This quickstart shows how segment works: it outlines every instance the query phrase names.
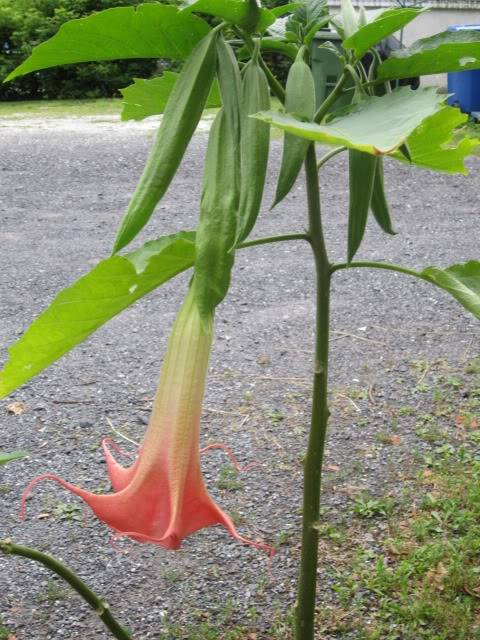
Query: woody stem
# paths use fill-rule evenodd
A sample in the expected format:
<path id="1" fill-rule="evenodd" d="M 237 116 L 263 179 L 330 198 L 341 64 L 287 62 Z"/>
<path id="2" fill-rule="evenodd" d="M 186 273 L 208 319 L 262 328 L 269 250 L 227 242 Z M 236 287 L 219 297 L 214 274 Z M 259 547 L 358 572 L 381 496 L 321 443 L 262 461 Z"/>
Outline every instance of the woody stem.
<path id="1" fill-rule="evenodd" d="M 318 171 L 314 144 L 312 143 L 307 153 L 305 164 L 307 187 L 309 222 L 309 237 L 313 252 L 316 270 L 316 329 L 311 426 L 307 452 L 304 465 L 304 486 L 302 548 L 296 611 L 296 640 L 314 640 L 315 611 L 318 555 L 321 478 L 326 434 L 329 415 L 327 398 L 329 337 L 330 312 L 329 307 L 331 274 L 324 240 L 321 216 Z"/>

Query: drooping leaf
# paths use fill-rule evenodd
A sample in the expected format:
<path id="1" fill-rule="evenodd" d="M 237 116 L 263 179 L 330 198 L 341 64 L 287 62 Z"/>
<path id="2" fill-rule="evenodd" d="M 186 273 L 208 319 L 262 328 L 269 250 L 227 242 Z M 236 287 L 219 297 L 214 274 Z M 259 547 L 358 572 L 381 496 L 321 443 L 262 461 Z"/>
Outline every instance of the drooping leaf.
<path id="1" fill-rule="evenodd" d="M 404 78 L 441 73 L 461 71 L 480 68 L 480 32 L 472 30 L 448 31 L 425 38 L 417 41 L 407 48 L 394 51 L 389 58 L 378 66 L 378 78 L 383 80 Z"/>
<path id="2" fill-rule="evenodd" d="M 169 97 L 180 74 L 169 71 L 166 71 L 160 76 L 149 79 L 143 79 L 135 78 L 133 84 L 123 89 L 120 89 L 123 97 L 121 118 L 125 121 L 130 120 L 134 120 L 139 121 L 151 116 L 162 114 L 164 111 Z M 218 88 L 218 84 L 215 80 L 212 85 L 210 93 L 205 104 L 205 108 L 215 108 L 221 106 L 221 100 Z"/>
<path id="3" fill-rule="evenodd" d="M 236 238 L 236 246 L 247 237 L 255 225 L 261 206 L 265 183 L 269 153 L 270 129 L 268 125 L 249 116 L 261 110 L 270 108 L 270 92 L 267 77 L 258 62 L 256 54 L 243 71 L 241 105 L 241 181 Z"/>
<path id="4" fill-rule="evenodd" d="M 366 154 L 360 151 L 351 149 L 349 152 L 349 206 L 347 256 L 348 262 L 352 261 L 364 237 L 372 195 L 378 159 L 377 157 L 370 154 Z"/>
<path id="5" fill-rule="evenodd" d="M 154 3 L 148 3 L 134 7 L 120 7 L 108 9 L 83 18 L 73 20 L 62 25 L 56 35 L 34 48 L 32 54 L 7 77 L 7 81 L 28 73 L 60 65 L 91 61 L 142 58 L 169 58 L 182 60 L 186 58 L 195 46 L 211 30 L 206 22 L 196 16 L 179 12 L 175 7 Z"/>
<path id="6" fill-rule="evenodd" d="M 308 122 L 303 122 L 290 115 L 277 112 L 261 112 L 255 116 L 290 133 L 307 139 L 337 146 L 344 146 L 376 155 L 391 153 L 404 143 L 410 134 L 427 118 L 442 108 L 443 97 L 438 95 L 433 87 L 421 88 L 415 91 L 407 87 L 400 87 L 381 97 L 369 96 L 357 104 L 339 111 L 340 115 L 334 116 L 325 124 L 320 125 Z"/>
<path id="7" fill-rule="evenodd" d="M 480 261 L 470 261 L 466 263 L 454 265 L 444 270 L 433 267 L 429 267 L 418 273 L 418 276 L 440 287 L 449 293 L 466 309 L 480 320 Z"/>
<path id="8" fill-rule="evenodd" d="M 4 397 L 29 380 L 85 339 L 106 322 L 139 299 L 174 276 L 193 266 L 195 234 L 188 232 L 181 232 L 146 244 L 136 251 L 125 256 L 114 256 L 100 262 L 94 269 L 57 295 L 48 308 L 36 318 L 20 339 L 10 347 L 8 360 L 0 375 L 0 397 Z"/>
<path id="9" fill-rule="evenodd" d="M 3 465 L 9 462 L 26 458 L 28 455 L 28 453 L 23 451 L 17 451 L 8 453 L 4 453 L 0 451 L 0 465 Z"/>
<path id="10" fill-rule="evenodd" d="M 205 320 L 209 319 L 213 310 L 224 298 L 230 285 L 231 270 L 234 262 L 234 247 L 237 229 L 237 216 L 239 201 L 239 176 L 237 155 L 234 149 L 236 143 L 232 138 L 234 134 L 228 122 L 225 106 L 218 113 L 210 131 L 206 157 L 199 224 L 196 233 L 195 276 L 194 281 L 195 295 L 200 313 Z"/>
<path id="11" fill-rule="evenodd" d="M 303 51 L 301 51 L 289 71 L 286 86 L 285 109 L 308 121 L 312 121 L 315 111 L 315 88 L 313 76 L 310 68 L 303 58 Z M 282 158 L 275 196 L 272 208 L 278 204 L 291 190 L 299 174 L 309 146 L 309 141 L 285 132 L 283 147 Z"/>
<path id="12" fill-rule="evenodd" d="M 240 109 L 242 86 L 241 76 L 236 58 L 232 48 L 221 36 L 217 42 L 217 56 L 218 60 L 217 69 L 217 75 L 218 83 L 225 114 L 226 126 L 230 127 L 232 139 L 235 145 L 239 147 L 241 134 L 240 125 L 241 116 Z"/>
<path id="13" fill-rule="evenodd" d="M 155 140 L 142 175 L 122 220 L 115 240 L 113 252 L 117 252 L 132 241 L 149 220 L 158 203 L 165 194 L 178 168 L 202 115 L 215 76 L 217 34 L 212 30 L 194 49 L 184 65 L 171 93 Z"/>
<path id="14" fill-rule="evenodd" d="M 244 0 L 188 0 L 184 3 L 185 7 L 182 12 L 184 13 L 191 12 L 196 12 L 214 16 L 232 24 L 243 26 L 248 17 L 249 11 L 249 4 Z M 268 10 L 262 8 L 259 12 L 260 16 L 255 30 L 259 32 L 265 31 L 270 25 L 274 23 L 276 18 L 275 14 Z"/>
<path id="15" fill-rule="evenodd" d="M 446 106 L 442 110 L 426 119 L 419 127 L 412 132 L 408 139 L 408 145 L 410 156 L 409 162 L 424 168 L 451 173 L 460 173 L 465 175 L 469 172 L 465 166 L 465 160 L 480 144 L 480 140 L 465 136 L 457 129 L 468 121 L 468 115 L 464 114 L 457 108 Z M 406 159 L 397 151 L 394 156 L 402 161 Z"/>
<path id="16" fill-rule="evenodd" d="M 382 230 L 388 234 L 392 235 L 396 235 L 391 218 L 384 185 L 384 173 L 383 158 L 378 156 L 371 200 L 371 210 L 376 221 Z"/>
<path id="17" fill-rule="evenodd" d="M 425 10 L 417 8 L 393 8 L 382 12 L 371 22 L 362 27 L 352 35 L 343 41 L 343 47 L 346 49 L 353 49 L 357 58 L 361 58 L 371 47 L 405 26 Z"/>

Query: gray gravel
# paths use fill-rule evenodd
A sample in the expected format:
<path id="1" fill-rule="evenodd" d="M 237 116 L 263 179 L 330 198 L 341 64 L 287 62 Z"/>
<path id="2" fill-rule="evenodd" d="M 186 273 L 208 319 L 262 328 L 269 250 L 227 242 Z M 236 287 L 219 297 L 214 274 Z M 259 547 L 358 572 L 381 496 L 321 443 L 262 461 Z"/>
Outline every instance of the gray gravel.
<path id="1" fill-rule="evenodd" d="M 141 440 L 171 322 L 186 289 L 187 276 L 177 278 L 114 320 L 44 373 L 0 403 L 1 449 L 28 449 L 31 458 L 0 469 L 0 535 L 56 554 L 70 564 L 90 585 L 107 598 L 120 619 L 129 622 L 137 640 L 160 637 L 167 621 L 219 620 L 231 607 L 233 620 L 250 625 L 263 639 L 270 620 L 293 603 L 300 527 L 301 461 L 308 424 L 314 301 L 312 263 L 308 246 L 298 242 L 240 251 L 228 302 L 219 308 L 203 422 L 203 443 L 221 441 L 233 447 L 241 462 L 258 460 L 262 463 L 240 478 L 242 487 L 235 491 L 218 488 L 218 476 L 225 461 L 220 452 L 211 453 L 202 461 L 207 485 L 220 504 L 237 518 L 245 535 L 283 544 L 274 561 L 272 578 L 263 554 L 234 542 L 221 527 L 205 530 L 188 539 L 179 553 L 123 541 L 121 554 L 109 545 L 110 532 L 77 500 L 53 484 L 38 485 L 28 505 L 28 518 L 20 524 L 17 515 L 20 493 L 29 479 L 48 469 L 83 487 L 109 489 L 99 444 L 102 436 L 111 433 L 108 420 L 135 440 Z M 5 360 L 7 347 L 56 294 L 110 252 L 115 229 L 141 170 L 152 134 L 148 129 L 88 123 L 84 126 L 5 126 L 1 127 L 0 359 Z M 392 408 L 421 405 L 412 361 L 446 361 L 453 371 L 478 353 L 479 325 L 443 292 L 395 273 L 367 271 L 337 273 L 334 285 L 331 363 L 332 415 L 326 462 L 339 473 L 327 472 L 325 502 L 333 519 L 347 513 L 349 497 L 341 488 L 353 484 L 381 494 L 395 485 L 395 468 L 408 463 L 421 444 L 415 437 L 409 415 L 399 419 L 400 446 L 381 445 L 375 435 L 389 429 Z M 480 176 L 478 159 L 471 159 L 471 177 L 436 175 L 387 161 L 386 182 L 398 236 L 386 237 L 371 222 L 358 258 L 397 261 L 411 267 L 442 266 L 478 257 L 478 237 Z M 87 640 L 109 637 L 77 596 L 57 597 L 49 573 L 25 560 L 0 557 L 0 622 L 20 640 L 58 639 Z M 141 240 L 195 226 L 206 135 L 197 134 L 176 180 Z M 344 157 L 336 157 L 322 172 L 323 206 L 331 257 L 344 260 L 347 198 Z M 255 233 L 260 235 L 303 230 L 305 223 L 305 192 L 302 182 L 274 212 L 269 212 L 281 148 L 275 139 L 264 211 Z M 6 412 L 11 401 L 23 402 L 26 410 L 19 417 Z M 352 460 L 361 460 L 361 470 L 353 471 Z M 259 615 L 254 623 L 248 617 L 254 607 Z"/>

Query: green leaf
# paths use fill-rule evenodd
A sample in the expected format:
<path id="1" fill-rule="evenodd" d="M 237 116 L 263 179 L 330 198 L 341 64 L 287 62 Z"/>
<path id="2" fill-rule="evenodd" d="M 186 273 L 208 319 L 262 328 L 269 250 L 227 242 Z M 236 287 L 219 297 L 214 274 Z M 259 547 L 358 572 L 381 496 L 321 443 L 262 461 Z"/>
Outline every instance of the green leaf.
<path id="1" fill-rule="evenodd" d="M 408 138 L 408 146 L 410 154 L 410 162 L 424 168 L 451 173 L 460 173 L 465 175 L 469 172 L 465 166 L 465 159 L 472 154 L 480 144 L 480 140 L 465 136 L 457 129 L 468 122 L 468 115 L 461 113 L 459 109 L 448 106 L 426 119 Z M 394 156 L 400 160 L 405 161 L 404 157 L 397 151 Z"/>
<path id="2" fill-rule="evenodd" d="M 377 163 L 371 201 L 371 209 L 376 221 L 382 230 L 388 234 L 392 235 L 396 235 L 396 231 L 394 230 L 386 197 L 384 185 L 384 173 L 383 158 L 379 156 Z"/>
<path id="3" fill-rule="evenodd" d="M 295 59 L 298 52 L 298 48 L 296 45 L 274 37 L 266 37 L 261 39 L 260 43 L 260 47 L 263 52 L 272 53 L 280 53 L 293 60 Z M 239 59 L 242 60 L 250 58 L 250 53 L 248 48 L 245 46 L 239 49 L 237 54 Z M 259 40 L 255 39 L 255 43 Z"/>
<path id="4" fill-rule="evenodd" d="M 255 116 L 287 132 L 307 139 L 337 146 L 344 146 L 376 155 L 391 153 L 404 143 L 410 134 L 427 118 L 442 108 L 443 97 L 438 95 L 433 87 L 421 88 L 415 91 L 407 87 L 400 87 L 382 97 L 370 96 L 355 105 L 340 111 L 340 115 L 334 116 L 324 125 L 301 121 L 292 116 L 276 112 L 261 112 Z"/>
<path id="5" fill-rule="evenodd" d="M 447 31 L 415 42 L 409 47 L 393 52 L 389 58 L 378 67 L 378 78 L 383 80 L 404 78 L 425 75 L 468 70 L 480 68 L 480 31 L 463 30 L 454 32 Z"/>
<path id="6" fill-rule="evenodd" d="M 122 103 L 123 107 L 121 117 L 123 121 L 132 120 L 139 121 L 151 116 L 158 115 L 163 113 L 170 95 L 180 74 L 169 71 L 166 71 L 160 76 L 149 79 L 144 79 L 134 78 L 134 84 L 120 90 L 124 99 Z M 215 108 L 221 106 L 221 100 L 218 88 L 218 84 L 215 80 L 212 85 L 210 93 L 205 104 L 205 108 Z"/>
<path id="7" fill-rule="evenodd" d="M 466 263 L 454 265 L 444 270 L 433 267 L 429 267 L 420 272 L 418 276 L 440 287 L 449 293 L 466 309 L 480 320 L 480 261 L 471 261 Z"/>
<path id="8" fill-rule="evenodd" d="M 359 27 L 358 18 L 354 7 L 351 0 L 341 0 L 341 14 L 344 34 L 347 38 L 351 36 L 356 33 Z"/>
<path id="9" fill-rule="evenodd" d="M 277 19 L 289 13 L 294 11 L 301 6 L 301 2 L 293 2 L 287 4 L 276 7 L 270 9 L 271 12 Z"/>
<path id="10" fill-rule="evenodd" d="M 136 251 L 125 256 L 114 256 L 100 262 L 94 269 L 57 295 L 50 305 L 30 326 L 23 335 L 9 350 L 9 359 L 0 374 L 0 397 L 4 397 L 32 378 L 85 339 L 106 322 L 142 297 L 174 276 L 192 266 L 194 259 L 194 234 L 190 232 L 181 232 L 146 244 Z"/>
<path id="11" fill-rule="evenodd" d="M 425 11 L 425 9 L 411 8 L 393 8 L 382 12 L 371 22 L 362 27 L 355 33 L 343 41 L 343 47 L 346 49 L 353 49 L 357 58 L 361 58 L 370 48 L 406 25 L 419 15 Z"/>
<path id="12" fill-rule="evenodd" d="M 241 123 L 241 185 L 237 224 L 236 245 L 248 236 L 255 224 L 261 207 L 265 183 L 269 153 L 270 129 L 267 124 L 249 116 L 259 111 L 270 107 L 270 94 L 268 81 L 263 70 L 258 63 L 258 58 L 256 55 L 246 66 L 243 71 L 242 84 Z"/>
<path id="13" fill-rule="evenodd" d="M 212 31 L 199 42 L 186 61 L 171 93 L 152 148 L 142 175 L 123 218 L 114 243 L 114 253 L 120 250 L 132 241 L 149 220 L 157 204 L 165 194 L 177 170 L 200 119 L 214 79 L 216 63 L 217 32 Z"/>
<path id="14" fill-rule="evenodd" d="M 4 453 L 0 451 L 0 465 L 2 465 L 12 461 L 26 458 L 29 454 L 27 452 L 19 451 L 7 453 Z"/>
<path id="15" fill-rule="evenodd" d="M 315 88 L 313 76 L 310 68 L 303 59 L 303 49 L 290 68 L 286 84 L 285 107 L 288 112 L 294 113 L 308 121 L 312 121 L 315 111 Z M 298 176 L 305 158 L 310 142 L 296 136 L 285 133 L 284 140 L 281 165 L 277 183 L 276 191 L 272 208 L 278 204 L 291 190 Z"/>
<path id="16" fill-rule="evenodd" d="M 306 26 L 321 20 L 328 14 L 328 4 L 327 0 L 303 0 L 292 17 L 293 21 L 299 22 Z"/>
<path id="17" fill-rule="evenodd" d="M 231 271 L 234 261 L 234 246 L 237 228 L 237 214 L 239 202 L 239 177 L 237 155 L 234 149 L 233 133 L 224 107 L 218 113 L 210 131 L 205 166 L 200 218 L 196 236 L 195 269 L 194 283 L 196 300 L 202 317 L 207 320 L 211 317 L 211 311 L 224 299 L 230 284 Z"/>
<path id="18" fill-rule="evenodd" d="M 87 17 L 65 23 L 53 37 L 34 48 L 32 54 L 5 79 L 7 81 L 31 72 L 60 65 L 91 61 L 139 58 L 160 58 L 185 59 L 200 40 L 209 32 L 210 28 L 206 22 L 195 16 L 180 12 L 173 6 L 149 3 L 133 7 L 118 7 L 95 13 Z"/>
<path id="19" fill-rule="evenodd" d="M 229 23 L 242 26 L 248 18 L 250 6 L 246 0 L 187 0 L 186 5 L 182 12 L 187 13 L 192 11 L 215 16 Z M 269 26 L 275 22 L 276 18 L 275 14 L 266 9 L 260 9 L 260 17 L 255 30 L 259 32 L 265 31 Z"/>

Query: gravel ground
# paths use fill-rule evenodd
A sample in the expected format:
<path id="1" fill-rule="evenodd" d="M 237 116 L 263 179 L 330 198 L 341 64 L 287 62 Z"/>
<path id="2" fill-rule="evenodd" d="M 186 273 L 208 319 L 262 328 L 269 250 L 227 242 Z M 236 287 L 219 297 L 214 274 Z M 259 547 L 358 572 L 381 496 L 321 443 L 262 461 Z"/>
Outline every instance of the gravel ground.
<path id="1" fill-rule="evenodd" d="M 27 461 L 9 464 L 0 471 L 0 536 L 49 551 L 68 562 L 88 583 L 108 599 L 121 621 L 129 621 L 137 639 L 158 638 L 166 621 L 216 620 L 227 612 L 245 624 L 254 607 L 260 616 L 252 627 L 260 639 L 273 616 L 293 604 L 299 541 L 302 458 L 308 425 L 313 319 L 313 270 L 308 246 L 298 242 L 240 251 L 228 302 L 219 308 L 203 424 L 203 443 L 219 441 L 232 446 L 241 462 L 262 461 L 236 482 L 219 483 L 225 461 L 220 452 L 209 453 L 202 461 L 207 485 L 218 502 L 236 518 L 243 534 L 281 545 L 270 578 L 266 558 L 256 550 L 239 545 L 217 526 L 190 537 L 178 553 L 123 541 L 121 554 L 109 545 L 110 532 L 77 500 L 52 483 L 35 488 L 24 524 L 17 519 L 19 496 L 28 479 L 48 469 L 86 488 L 108 490 L 105 465 L 99 447 L 101 436 L 112 433 L 108 421 L 135 440 L 141 440 L 170 326 L 186 288 L 187 276 L 177 278 L 112 321 L 43 374 L 0 403 L 3 450 L 26 449 L 32 454 Z M 0 354 L 3 361 L 8 346 L 57 293 L 109 253 L 115 229 L 139 175 L 152 137 L 152 127 L 79 120 L 43 123 L 1 123 L 0 282 L 1 299 Z M 378 441 L 378 433 L 389 430 L 392 411 L 406 405 L 421 406 L 422 398 L 413 392 L 419 373 L 412 368 L 412 361 L 445 362 L 453 371 L 478 354 L 479 325 L 442 291 L 399 274 L 363 270 L 337 273 L 334 284 L 331 362 L 332 418 L 328 442 L 325 503 L 333 518 L 349 509 L 349 488 L 364 488 L 379 494 L 395 490 L 398 469 L 412 462 L 413 452 L 426 445 L 416 439 L 410 415 L 399 418 L 401 441 L 394 448 Z M 359 258 L 397 261 L 413 267 L 450 264 L 478 257 L 479 160 L 471 159 L 471 177 L 437 175 L 387 161 L 386 182 L 399 235 L 387 238 L 371 222 Z M 107 638 L 107 634 L 77 597 L 57 593 L 48 572 L 23 559 L 0 558 L 0 624 L 10 629 L 18 640 Z M 193 141 L 176 180 L 141 239 L 195 227 L 206 135 L 201 132 Z M 331 257 L 345 259 L 347 190 L 344 157 L 336 157 L 322 172 L 323 206 Z M 305 224 L 305 190 L 300 180 L 294 192 L 271 213 L 266 205 L 256 235 L 301 231 Z M 275 139 L 265 205 L 271 202 L 282 144 Z M 16 417 L 6 410 L 12 400 L 24 403 L 24 412 Z"/>

